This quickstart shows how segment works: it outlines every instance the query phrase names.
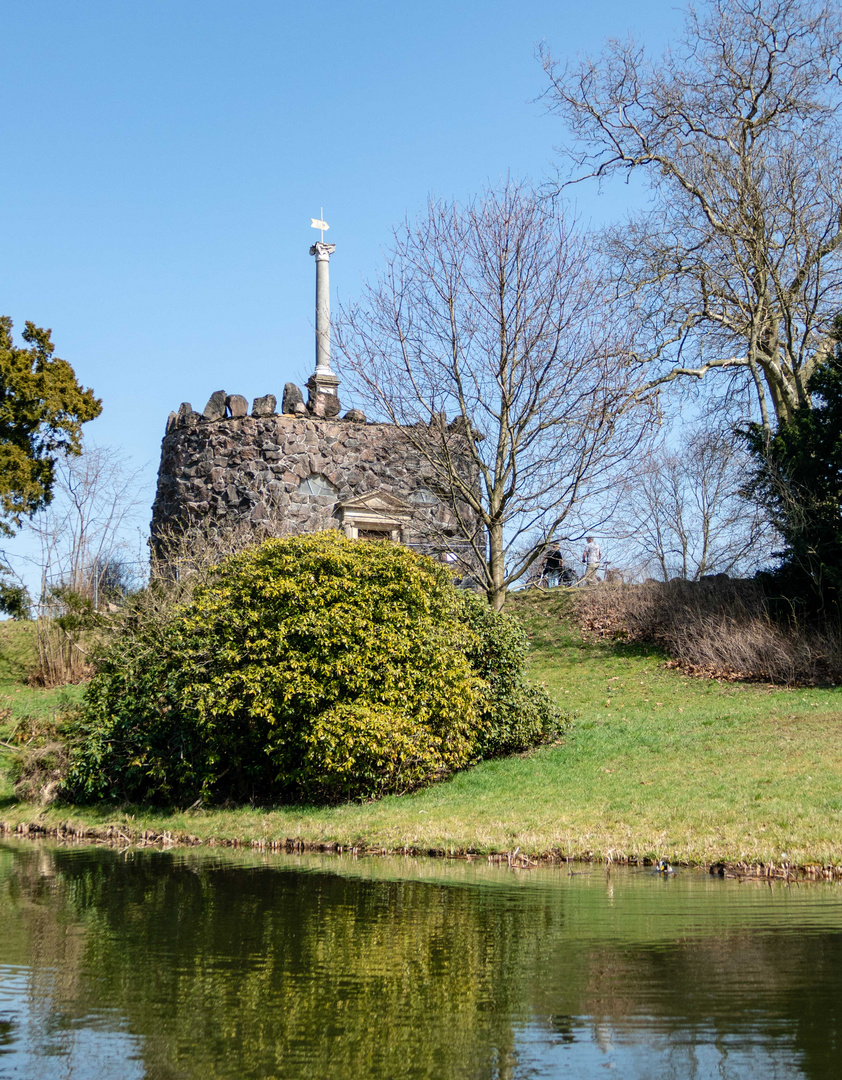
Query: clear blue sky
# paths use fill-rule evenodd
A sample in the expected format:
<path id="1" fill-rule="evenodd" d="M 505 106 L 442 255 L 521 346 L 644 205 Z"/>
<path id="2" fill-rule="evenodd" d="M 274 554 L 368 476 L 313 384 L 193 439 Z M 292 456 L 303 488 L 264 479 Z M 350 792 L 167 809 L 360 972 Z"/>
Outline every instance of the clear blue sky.
<path id="1" fill-rule="evenodd" d="M 323 208 L 337 252 L 331 262 L 332 297 L 353 298 L 363 278 L 375 272 L 394 223 L 421 210 L 429 193 L 463 198 L 505 174 L 542 180 L 552 174 L 553 148 L 565 136 L 537 99 L 546 84 L 534 50 L 544 38 L 558 57 L 596 51 L 605 37 L 634 33 L 658 52 L 683 21 L 679 8 L 661 1 L 633 4 L 611 0 L 589 7 L 563 0 L 455 0 L 412 4 L 355 0 L 314 4 L 256 0 L 105 0 L 8 0 L 0 7 L 3 163 L 0 173 L 3 255 L 0 271 L 0 314 L 12 315 L 18 335 L 26 319 L 52 328 L 57 350 L 104 401 L 103 416 L 85 429 L 90 440 L 119 447 L 147 468 L 144 500 L 150 506 L 166 415 L 185 400 L 201 411 L 212 391 L 281 395 L 286 380 L 305 381 L 313 366 L 313 266 L 309 220 Z M 603 194 L 579 192 L 580 216 L 598 221 L 622 213 L 623 189 Z"/>

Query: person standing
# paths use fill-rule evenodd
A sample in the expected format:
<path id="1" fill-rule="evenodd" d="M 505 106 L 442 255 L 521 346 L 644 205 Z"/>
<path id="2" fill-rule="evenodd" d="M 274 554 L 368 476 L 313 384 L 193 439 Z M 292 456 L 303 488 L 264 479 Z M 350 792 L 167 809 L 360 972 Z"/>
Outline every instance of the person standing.
<path id="1" fill-rule="evenodd" d="M 596 583 L 596 574 L 599 568 L 602 557 L 602 553 L 593 536 L 588 536 L 585 548 L 582 555 L 582 561 L 585 565 L 585 574 L 583 584 L 590 585 Z"/>
<path id="2" fill-rule="evenodd" d="M 544 572 L 548 587 L 556 586 L 560 584 L 563 567 L 563 557 L 559 547 L 556 545 L 550 549 L 545 558 L 544 563 Z"/>

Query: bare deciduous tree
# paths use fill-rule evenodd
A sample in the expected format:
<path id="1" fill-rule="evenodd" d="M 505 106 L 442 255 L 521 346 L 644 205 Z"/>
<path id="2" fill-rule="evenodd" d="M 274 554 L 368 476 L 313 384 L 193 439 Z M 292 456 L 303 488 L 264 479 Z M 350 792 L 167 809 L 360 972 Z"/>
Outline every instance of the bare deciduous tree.
<path id="1" fill-rule="evenodd" d="M 64 459 L 58 463 L 54 502 L 31 522 L 30 530 L 40 541 L 40 565 L 42 573 L 42 592 L 47 592 L 52 585 L 61 585 L 89 598 L 96 604 L 103 585 L 115 577 L 115 564 L 127 562 L 126 525 L 131 523 L 139 504 L 137 491 L 138 471 L 129 467 L 120 452 L 108 447 L 90 446 L 78 457 Z"/>
<path id="2" fill-rule="evenodd" d="M 609 488 L 616 467 L 641 437 L 644 410 L 632 407 L 631 367 L 620 344 L 587 245 L 525 185 L 510 183 L 463 207 L 451 202 L 430 203 L 425 217 L 397 229 L 384 273 L 365 289 L 362 301 L 342 311 L 338 339 L 343 371 L 361 397 L 383 417 L 400 426 L 430 479 L 430 487 L 448 504 L 491 604 L 500 609 L 508 589 L 541 553 L 540 538 L 550 538 L 586 494 Z"/>
<path id="3" fill-rule="evenodd" d="M 145 562 L 130 549 L 127 532 L 138 506 L 137 485 L 139 471 L 129 468 L 120 453 L 110 448 L 91 446 L 81 456 L 59 459 L 56 465 L 54 497 L 50 505 L 31 520 L 26 529 L 37 537 L 40 548 L 41 594 L 36 609 L 36 635 L 39 657 L 38 679 L 47 686 L 77 681 L 85 675 L 89 664 L 83 636 L 96 622 L 96 615 L 128 587 L 144 583 Z"/>
<path id="4" fill-rule="evenodd" d="M 641 171 L 652 190 L 652 208 L 606 234 L 622 295 L 643 329 L 635 354 L 649 370 L 650 385 L 720 370 L 740 372 L 754 386 L 763 424 L 789 417 L 796 406 L 808 402 L 806 382 L 815 366 L 832 348 L 829 331 L 842 302 L 842 140 L 840 80 L 842 21 L 838 4 L 821 0 L 712 0 L 699 12 L 690 8 L 682 41 L 656 64 L 633 42 L 609 41 L 601 58 L 559 66 L 545 48 L 542 53 L 551 108 L 565 120 L 574 142 L 562 151 L 570 166 L 569 182 Z"/>
<path id="5" fill-rule="evenodd" d="M 731 430 L 710 431 L 700 428 L 690 434 L 676 450 L 665 447 L 649 452 L 635 471 L 630 468 L 625 490 L 624 511 L 614 522 L 626 534 L 627 557 L 631 565 L 638 565 L 644 572 L 657 573 L 664 582 L 676 576 L 692 581 L 714 573 L 739 574 L 757 569 L 769 556 L 775 532 L 759 505 L 748 502 L 740 493 L 747 480 L 748 455 L 736 445 Z"/>

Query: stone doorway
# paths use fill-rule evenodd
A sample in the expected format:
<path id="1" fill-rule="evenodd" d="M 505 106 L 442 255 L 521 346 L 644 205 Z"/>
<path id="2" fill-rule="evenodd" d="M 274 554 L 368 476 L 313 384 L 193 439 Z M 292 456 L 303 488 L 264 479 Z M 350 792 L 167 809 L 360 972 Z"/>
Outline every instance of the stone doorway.
<path id="1" fill-rule="evenodd" d="M 345 535 L 349 537 L 370 540 L 390 540 L 394 542 L 405 542 L 409 538 L 407 532 L 413 509 L 401 500 L 385 492 L 370 492 L 347 501 L 338 505 L 337 510 Z"/>
<path id="2" fill-rule="evenodd" d="M 365 540 L 384 540 L 391 541 L 392 537 L 392 530 L 384 528 L 383 529 L 371 528 L 357 528 L 357 538 Z"/>

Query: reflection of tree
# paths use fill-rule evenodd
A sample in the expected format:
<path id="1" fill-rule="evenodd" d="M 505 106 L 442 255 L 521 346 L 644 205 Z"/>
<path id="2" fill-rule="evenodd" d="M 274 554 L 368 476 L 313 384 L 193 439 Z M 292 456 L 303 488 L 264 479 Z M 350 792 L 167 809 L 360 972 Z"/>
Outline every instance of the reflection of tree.
<path id="1" fill-rule="evenodd" d="M 774 1047 L 778 1061 L 798 1062 L 796 1070 L 777 1073 L 770 1058 L 762 1074 L 821 1078 L 836 1075 L 842 1044 L 842 1015 L 838 1007 L 842 985 L 842 934 L 784 933 L 767 927 L 755 931 L 740 925 L 724 925 L 719 934 L 691 934 L 677 940 L 624 942 L 616 924 L 604 928 L 614 940 L 585 943 L 576 961 L 586 980 L 571 984 L 564 974 L 571 964 L 570 940 L 556 939 L 547 958 L 545 978 L 532 980 L 531 1010 L 539 1015 L 554 1011 L 563 1018 L 574 1016 L 589 1029 L 597 1046 L 647 1044 L 654 1075 L 688 1078 L 710 1074 L 695 1058 L 694 1046 L 705 1041 L 718 1047 L 725 1076 L 738 1076 L 735 1059 L 728 1070 L 728 1058 L 753 1047 L 758 1054 Z M 655 907 L 647 915 L 662 918 L 664 913 Z M 571 1037 L 561 1028 L 565 1041 Z"/>
<path id="2" fill-rule="evenodd" d="M 769 912 L 778 907 L 782 927 L 799 925 L 806 895 L 680 876 L 670 883 L 642 876 L 563 879 L 546 886 L 546 874 L 521 879 L 497 870 L 487 885 L 448 880 L 441 863 L 424 872 L 441 880 L 389 880 L 386 867 L 285 872 L 281 861 L 257 868 L 188 855 L 21 849 L 10 873 L 0 850 L 0 963 L 29 964 L 43 972 L 41 991 L 69 1022 L 110 1006 L 140 1040 L 149 1078 L 281 1077 L 353 1080 L 377 1077 L 503 1078 L 514 1075 L 524 1051 L 518 1028 L 528 1024 L 533 1040 L 574 1063 L 582 1040 L 617 1054 L 639 1047 L 653 1068 L 627 1076 L 706 1074 L 693 1048 L 702 1041 L 721 1050 L 723 1076 L 734 1076 L 738 1054 L 774 1046 L 777 1060 L 793 1063 L 785 1075 L 832 1076 L 840 1052 L 842 936 L 804 926 L 800 933 L 770 931 Z"/>
<path id="3" fill-rule="evenodd" d="M 3 913 L 0 929 L 3 937 L 2 963 L 33 967 L 33 977 L 41 983 L 33 988 L 37 997 L 72 997 L 78 992 L 80 967 L 84 959 L 86 944 L 79 916 L 72 908 L 60 907 L 57 911 L 53 894 L 56 887 L 55 861 L 50 851 L 33 850 L 26 861 L 26 871 L 21 875 L 19 859 L 0 849 L 0 909 Z M 9 873 L 14 861 L 15 873 Z"/>

